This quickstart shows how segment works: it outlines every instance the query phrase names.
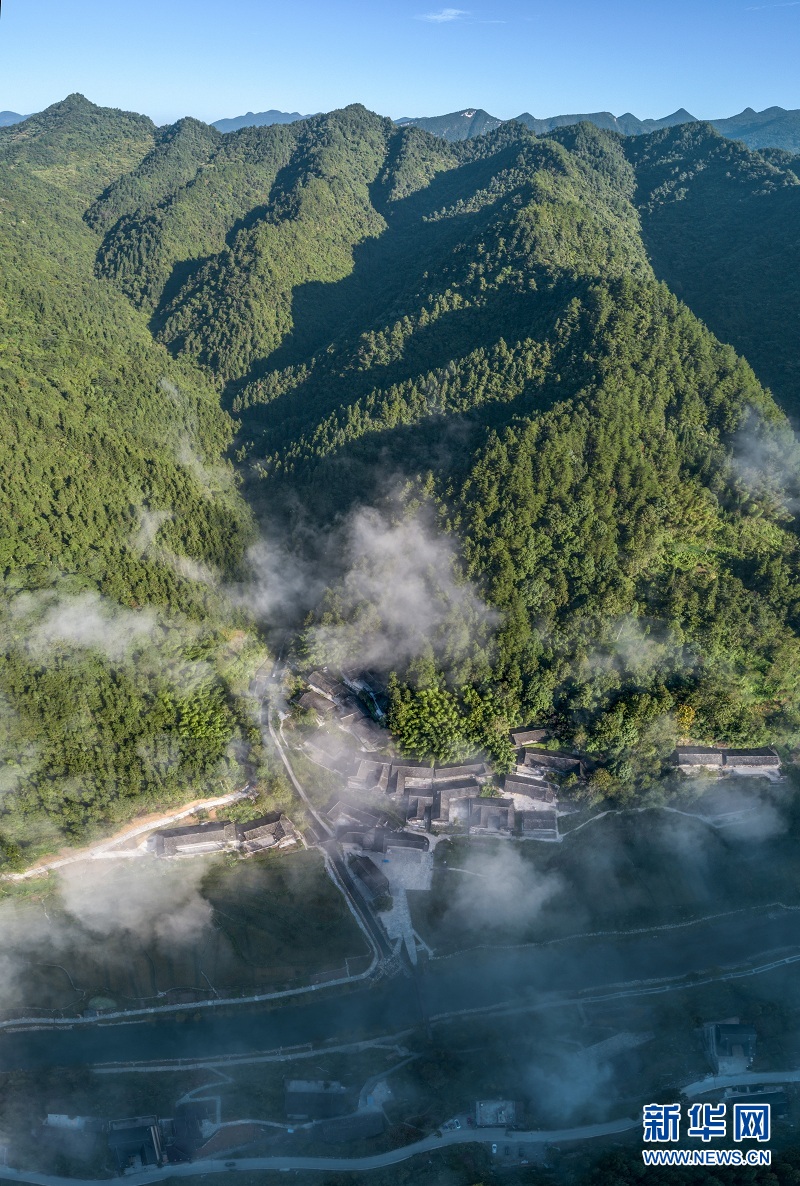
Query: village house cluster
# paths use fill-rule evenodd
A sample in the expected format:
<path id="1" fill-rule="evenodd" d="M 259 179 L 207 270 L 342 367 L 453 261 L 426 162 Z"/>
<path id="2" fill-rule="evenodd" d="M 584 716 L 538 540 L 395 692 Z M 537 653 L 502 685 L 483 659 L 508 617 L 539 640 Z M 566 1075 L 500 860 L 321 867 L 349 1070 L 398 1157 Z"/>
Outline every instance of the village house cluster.
<path id="1" fill-rule="evenodd" d="M 559 817 L 572 808 L 558 802 L 561 789 L 584 782 L 597 765 L 588 758 L 547 748 L 551 733 L 545 728 L 520 728 L 510 734 L 516 753 L 515 765 L 500 785 L 482 760 L 446 766 L 401 758 L 391 753 L 386 725 L 386 689 L 374 673 L 343 673 L 339 680 L 326 671 L 313 671 L 296 703 L 316 727 L 304 740 L 304 749 L 314 763 L 338 775 L 348 792 L 331 800 L 325 811 L 338 839 L 369 852 L 386 853 L 388 845 L 429 848 L 428 835 L 445 834 L 506 836 L 541 841 L 559 841 Z M 780 759 L 774 749 L 730 749 L 702 746 L 681 746 L 673 753 L 672 764 L 684 773 L 708 771 L 770 775 L 780 772 Z M 370 873 L 365 879 L 377 885 L 377 879 Z"/>
<path id="2" fill-rule="evenodd" d="M 515 768 L 499 789 L 483 760 L 454 765 L 428 764 L 387 754 L 388 733 L 381 723 L 385 718 L 385 691 L 375 674 L 345 675 L 338 681 L 326 672 L 314 671 L 308 678 L 308 689 L 297 699 L 298 706 L 312 717 L 318 728 L 305 741 L 306 754 L 317 764 L 339 775 L 356 799 L 339 799 L 329 805 L 327 813 L 340 839 L 373 851 L 385 851 L 387 834 L 393 846 L 416 838 L 408 833 L 398 833 L 398 828 L 410 828 L 423 833 L 456 832 L 463 834 L 503 835 L 542 840 L 558 840 L 558 783 L 566 777 L 583 778 L 586 772 L 580 759 L 548 751 L 543 744 L 549 736 L 546 729 L 517 730 L 511 735 L 517 751 Z"/>
<path id="3" fill-rule="evenodd" d="M 194 823 L 186 826 L 164 829 L 153 834 L 147 845 L 158 857 L 170 858 L 195 856 L 225 851 L 235 851 L 245 856 L 273 848 L 285 848 L 298 843 L 298 835 L 290 820 L 279 812 L 274 812 L 241 824 L 220 820 Z"/>

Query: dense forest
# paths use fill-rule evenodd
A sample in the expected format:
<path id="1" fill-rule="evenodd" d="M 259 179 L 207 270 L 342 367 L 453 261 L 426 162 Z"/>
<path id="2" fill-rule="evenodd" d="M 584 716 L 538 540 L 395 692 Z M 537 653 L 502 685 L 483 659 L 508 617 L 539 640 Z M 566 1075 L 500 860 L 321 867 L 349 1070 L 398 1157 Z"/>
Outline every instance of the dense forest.
<path id="1" fill-rule="evenodd" d="M 6 862 L 16 864 L 24 853 L 72 839 L 155 804 L 192 796 L 240 774 L 232 745 L 252 731 L 236 697 L 243 674 L 236 622 L 212 582 L 197 575 L 234 576 L 253 528 L 224 455 L 232 430 L 211 382 L 153 341 L 145 318 L 113 287 L 99 283 L 94 274 L 98 241 L 83 217 L 92 199 L 151 150 L 156 130 L 146 118 L 98 110 L 75 98 L 4 133 L 0 146 L 0 306 L 4 320 L 0 355 L 0 499 L 2 503 L 3 653 L 0 662 L 0 747 L 3 759 L 0 844 Z"/>
<path id="2" fill-rule="evenodd" d="M 0 133 L 0 310 L 2 559 L 5 641 L 0 670 L 0 741 L 7 763 L 0 814 L 0 845 L 8 863 L 63 836 L 74 839 L 142 808 L 245 776 L 258 737 L 241 694 L 264 652 L 259 640 L 275 600 L 228 595 L 246 576 L 248 547 L 261 535 L 259 580 L 295 587 L 294 649 L 300 663 L 341 659 L 344 638 L 353 662 L 375 660 L 364 638 L 392 634 L 380 593 L 380 570 L 399 588 L 421 569 L 426 596 L 447 609 L 380 661 L 391 684 L 392 726 L 407 751 L 447 758 L 479 746 L 506 763 L 508 724 L 537 719 L 604 760 L 602 792 L 625 795 L 648 783 L 678 736 L 735 743 L 796 742 L 800 729 L 797 451 L 788 418 L 800 409 L 794 342 L 800 313 L 798 160 L 778 151 L 754 152 L 697 123 L 628 138 L 583 123 L 540 136 L 517 122 L 454 144 L 355 107 L 280 125 L 221 132 L 189 118 L 167 127 L 74 97 Z M 365 508 L 378 511 L 385 534 L 358 555 Z M 381 570 L 392 541 L 422 541 Z"/>

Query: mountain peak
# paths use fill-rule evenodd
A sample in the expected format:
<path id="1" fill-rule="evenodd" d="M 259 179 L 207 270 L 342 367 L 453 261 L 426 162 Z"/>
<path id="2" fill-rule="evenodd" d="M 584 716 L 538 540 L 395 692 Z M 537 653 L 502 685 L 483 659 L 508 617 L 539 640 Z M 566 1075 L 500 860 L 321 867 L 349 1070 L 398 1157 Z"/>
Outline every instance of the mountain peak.
<path id="1" fill-rule="evenodd" d="M 285 112 L 274 108 L 260 112 L 248 111 L 245 115 L 229 118 L 223 118 L 213 122 L 212 126 L 221 132 L 226 133 L 246 127 L 270 126 L 274 124 L 287 124 L 296 122 L 310 117 L 299 112 Z"/>
<path id="2" fill-rule="evenodd" d="M 80 92 L 73 92 L 68 95 L 62 100 L 56 102 L 45 109 L 41 114 L 55 114 L 80 113 L 101 110 Z"/>

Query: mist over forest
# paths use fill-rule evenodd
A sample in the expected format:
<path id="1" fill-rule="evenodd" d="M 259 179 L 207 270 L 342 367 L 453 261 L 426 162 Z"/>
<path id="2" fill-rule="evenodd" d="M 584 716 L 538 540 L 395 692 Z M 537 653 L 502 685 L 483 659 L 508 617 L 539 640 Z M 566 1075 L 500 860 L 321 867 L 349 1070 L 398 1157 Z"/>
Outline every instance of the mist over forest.
<path id="1" fill-rule="evenodd" d="M 166 1117 L 164 1165 L 249 1154 L 266 1159 L 376 1155 L 395 1181 L 540 1181 L 634 1182 L 643 1100 L 694 1099 L 715 1066 L 709 1028 L 735 1017 L 758 1032 L 744 1076 L 783 1074 L 779 1181 L 794 1181 L 798 1026 L 797 752 L 800 741 L 800 389 L 798 377 L 800 168 L 794 150 L 735 139 L 683 112 L 653 128 L 507 121 L 463 137 L 381 117 L 356 104 L 328 113 L 221 129 L 188 117 L 168 126 L 73 95 L 0 131 L 0 495 L 4 530 L 0 544 L 0 1139 L 15 1166 L 53 1173 L 87 1178 L 109 1172 L 109 1125 L 125 1117 Z M 295 1119 L 283 1080 L 336 1085 L 350 1111 Z M 62 1145 L 61 1116 L 91 1117 L 103 1139 Z M 617 1144 L 601 1165 L 561 1130 Z M 391 1152 L 422 1141 L 432 1169 L 399 1165 Z M 469 1143 L 481 1100 L 503 1118 Z"/>

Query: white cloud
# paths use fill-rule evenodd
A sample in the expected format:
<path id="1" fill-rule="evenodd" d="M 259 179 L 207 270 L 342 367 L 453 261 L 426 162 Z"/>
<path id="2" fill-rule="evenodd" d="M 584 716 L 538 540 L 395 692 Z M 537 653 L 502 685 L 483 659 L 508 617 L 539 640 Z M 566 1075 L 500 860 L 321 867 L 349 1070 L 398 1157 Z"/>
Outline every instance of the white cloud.
<path id="1" fill-rule="evenodd" d="M 59 873 L 59 886 L 62 902 L 72 922 L 95 935 L 111 936 L 123 931 L 136 935 L 140 942 L 163 941 L 169 945 L 195 943 L 211 924 L 212 910 L 208 901 L 201 894 L 201 885 L 208 868 L 204 861 L 180 862 L 180 866 L 153 859 L 100 866 L 86 863 L 66 867 Z"/>
<path id="2" fill-rule="evenodd" d="M 750 409 L 733 439 L 731 462 L 732 477 L 757 501 L 767 506 L 772 513 L 781 517 L 797 515 L 800 505 L 800 440 L 786 421 L 768 422 L 755 410 Z"/>
<path id="3" fill-rule="evenodd" d="M 350 564 L 345 577 L 335 588 L 335 600 L 340 616 L 338 622 L 318 624 L 305 636 L 316 661 L 339 666 L 350 663 L 387 670 L 429 650 L 447 670 L 469 652 L 471 643 L 482 637 L 499 622 L 497 614 L 486 606 L 472 585 L 459 578 L 456 548 L 451 538 L 439 533 L 422 512 L 413 517 L 396 519 L 373 508 L 363 508 L 352 516 L 347 527 L 343 552 Z"/>
<path id="4" fill-rule="evenodd" d="M 150 610 L 130 611 L 93 591 L 71 596 L 60 597 L 55 591 L 36 595 L 22 594 L 12 606 L 12 616 L 26 631 L 27 646 L 35 653 L 43 655 L 59 644 L 80 648 L 99 650 L 112 660 L 120 660 L 128 655 L 133 647 L 152 637 L 157 624 L 156 615 Z"/>
<path id="5" fill-rule="evenodd" d="M 433 23 L 440 23 L 451 22 L 459 19 L 464 16 L 468 15 L 468 11 L 447 7 L 435 12 L 421 14 L 417 19 Z"/>
<path id="6" fill-rule="evenodd" d="M 564 890 L 564 882 L 559 874 L 540 869 L 518 849 L 506 843 L 496 849 L 473 848 L 469 850 L 454 872 L 457 881 L 447 908 L 447 919 L 451 924 L 475 934 L 477 943 L 485 941 L 480 929 L 501 927 L 506 941 L 511 934 L 522 938 L 549 901 Z"/>

